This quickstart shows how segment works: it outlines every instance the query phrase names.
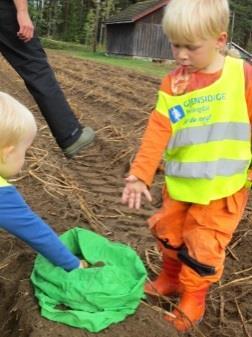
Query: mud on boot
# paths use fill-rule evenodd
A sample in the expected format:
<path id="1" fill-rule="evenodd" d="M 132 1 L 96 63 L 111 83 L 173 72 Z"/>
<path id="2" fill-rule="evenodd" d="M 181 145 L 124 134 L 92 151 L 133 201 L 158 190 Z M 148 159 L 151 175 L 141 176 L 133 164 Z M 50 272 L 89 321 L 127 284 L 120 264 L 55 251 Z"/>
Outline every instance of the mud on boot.
<path id="1" fill-rule="evenodd" d="M 173 311 L 170 315 L 165 315 L 164 319 L 168 321 L 180 332 L 186 332 L 193 328 L 193 326 L 197 325 L 202 319 L 204 315 L 205 311 L 205 301 L 208 289 L 209 288 L 204 288 L 193 292 L 183 291 L 178 306 Z"/>

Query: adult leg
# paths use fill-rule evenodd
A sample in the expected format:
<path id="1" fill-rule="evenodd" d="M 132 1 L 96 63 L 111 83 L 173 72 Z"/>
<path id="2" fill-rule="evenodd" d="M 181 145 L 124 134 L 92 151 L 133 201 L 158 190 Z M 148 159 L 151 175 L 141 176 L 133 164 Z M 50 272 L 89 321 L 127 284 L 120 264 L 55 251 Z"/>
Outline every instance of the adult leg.
<path id="1" fill-rule="evenodd" d="M 64 95 L 47 60 L 47 58 L 39 40 L 36 36 L 29 42 L 25 43 L 17 37 L 18 25 L 16 18 L 16 11 L 8 9 L 0 8 L 0 50 L 6 59 L 18 73 L 24 81 L 26 86 L 36 101 L 54 136 L 59 146 L 64 149 L 74 144 L 82 136 L 82 127 L 78 121 L 66 100 Z M 92 135 L 92 141 L 94 135 Z"/>

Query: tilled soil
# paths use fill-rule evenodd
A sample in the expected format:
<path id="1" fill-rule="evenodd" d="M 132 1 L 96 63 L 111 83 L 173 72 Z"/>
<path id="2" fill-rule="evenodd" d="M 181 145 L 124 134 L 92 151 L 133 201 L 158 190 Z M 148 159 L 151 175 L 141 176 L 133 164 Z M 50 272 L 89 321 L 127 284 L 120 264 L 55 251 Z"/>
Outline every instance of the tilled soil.
<path id="1" fill-rule="evenodd" d="M 152 188 L 154 200 L 151 206 L 147 204 L 139 211 L 130 211 L 119 202 L 123 186 L 123 178 L 127 172 L 138 146 L 150 112 L 155 103 L 156 94 L 160 80 L 125 70 L 50 52 L 50 62 L 65 93 L 72 107 L 83 124 L 87 124 L 96 130 L 96 143 L 74 159 L 66 160 L 52 138 L 45 122 L 33 100 L 25 88 L 23 82 L 4 60 L 0 58 L 0 90 L 9 93 L 22 102 L 34 112 L 39 128 L 38 136 L 27 156 L 27 161 L 24 169 L 14 182 L 34 210 L 60 234 L 69 229 L 77 226 L 91 229 L 112 239 L 131 245 L 139 254 L 148 267 L 146 252 L 154 247 L 154 242 L 146 225 L 146 219 L 161 205 L 160 192 L 163 176 L 158 172 L 156 181 Z M 41 318 L 29 279 L 35 256 L 34 252 L 22 242 L 4 231 L 0 231 L 0 251 L 1 255 L 0 270 L 0 337 L 54 337 L 67 336 L 86 337 L 94 335 L 84 330 L 76 329 Z M 186 336 L 229 337 L 251 336 L 252 330 L 252 271 L 251 214 L 252 208 L 249 203 L 243 218 L 227 252 L 226 268 L 221 284 L 214 286 L 210 293 L 205 318 L 196 330 Z M 169 303 L 165 299 L 156 303 L 149 299 L 141 303 L 136 313 L 121 323 L 109 327 L 96 335 L 111 337 L 171 337 L 179 335 L 163 319 L 162 309 L 169 310 Z"/>

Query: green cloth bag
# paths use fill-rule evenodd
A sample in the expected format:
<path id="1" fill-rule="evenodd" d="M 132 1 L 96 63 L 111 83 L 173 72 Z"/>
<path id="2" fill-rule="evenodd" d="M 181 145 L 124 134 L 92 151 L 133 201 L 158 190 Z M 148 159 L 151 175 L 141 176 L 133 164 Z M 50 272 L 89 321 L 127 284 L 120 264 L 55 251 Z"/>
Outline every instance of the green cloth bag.
<path id="1" fill-rule="evenodd" d="M 34 287 L 35 293 L 41 307 L 41 315 L 51 320 L 59 322 L 75 327 L 87 329 L 91 332 L 98 332 L 112 324 L 124 320 L 126 316 L 134 313 L 144 295 L 143 288 L 146 278 L 146 270 L 140 258 L 132 248 L 123 244 L 112 242 L 105 238 L 91 231 L 80 228 L 73 228 L 59 237 L 64 243 L 75 255 L 85 259 L 90 264 L 90 268 L 80 269 L 76 269 L 68 273 L 63 269 L 52 264 L 45 258 L 40 255 L 36 257 L 35 264 L 31 276 L 31 280 Z"/>

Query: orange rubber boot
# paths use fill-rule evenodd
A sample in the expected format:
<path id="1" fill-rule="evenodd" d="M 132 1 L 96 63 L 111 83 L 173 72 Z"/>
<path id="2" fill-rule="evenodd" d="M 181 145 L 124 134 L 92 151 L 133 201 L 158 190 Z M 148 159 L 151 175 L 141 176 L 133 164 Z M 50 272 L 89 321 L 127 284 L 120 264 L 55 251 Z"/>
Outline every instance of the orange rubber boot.
<path id="1" fill-rule="evenodd" d="M 181 291 L 181 285 L 179 279 L 179 274 L 181 270 L 181 262 L 172 258 L 163 255 L 163 264 L 162 269 L 156 280 L 147 282 L 144 288 L 145 293 L 156 296 L 160 295 L 167 296 L 179 294 Z"/>
<path id="2" fill-rule="evenodd" d="M 177 308 L 180 310 L 175 309 L 170 315 L 166 315 L 165 318 L 167 321 L 171 322 L 174 327 L 180 332 L 186 332 L 192 328 L 195 325 L 201 321 L 204 315 L 205 309 L 205 301 L 208 289 L 209 288 L 205 288 L 194 292 L 189 292 L 185 291 L 183 292 L 179 303 Z"/>

